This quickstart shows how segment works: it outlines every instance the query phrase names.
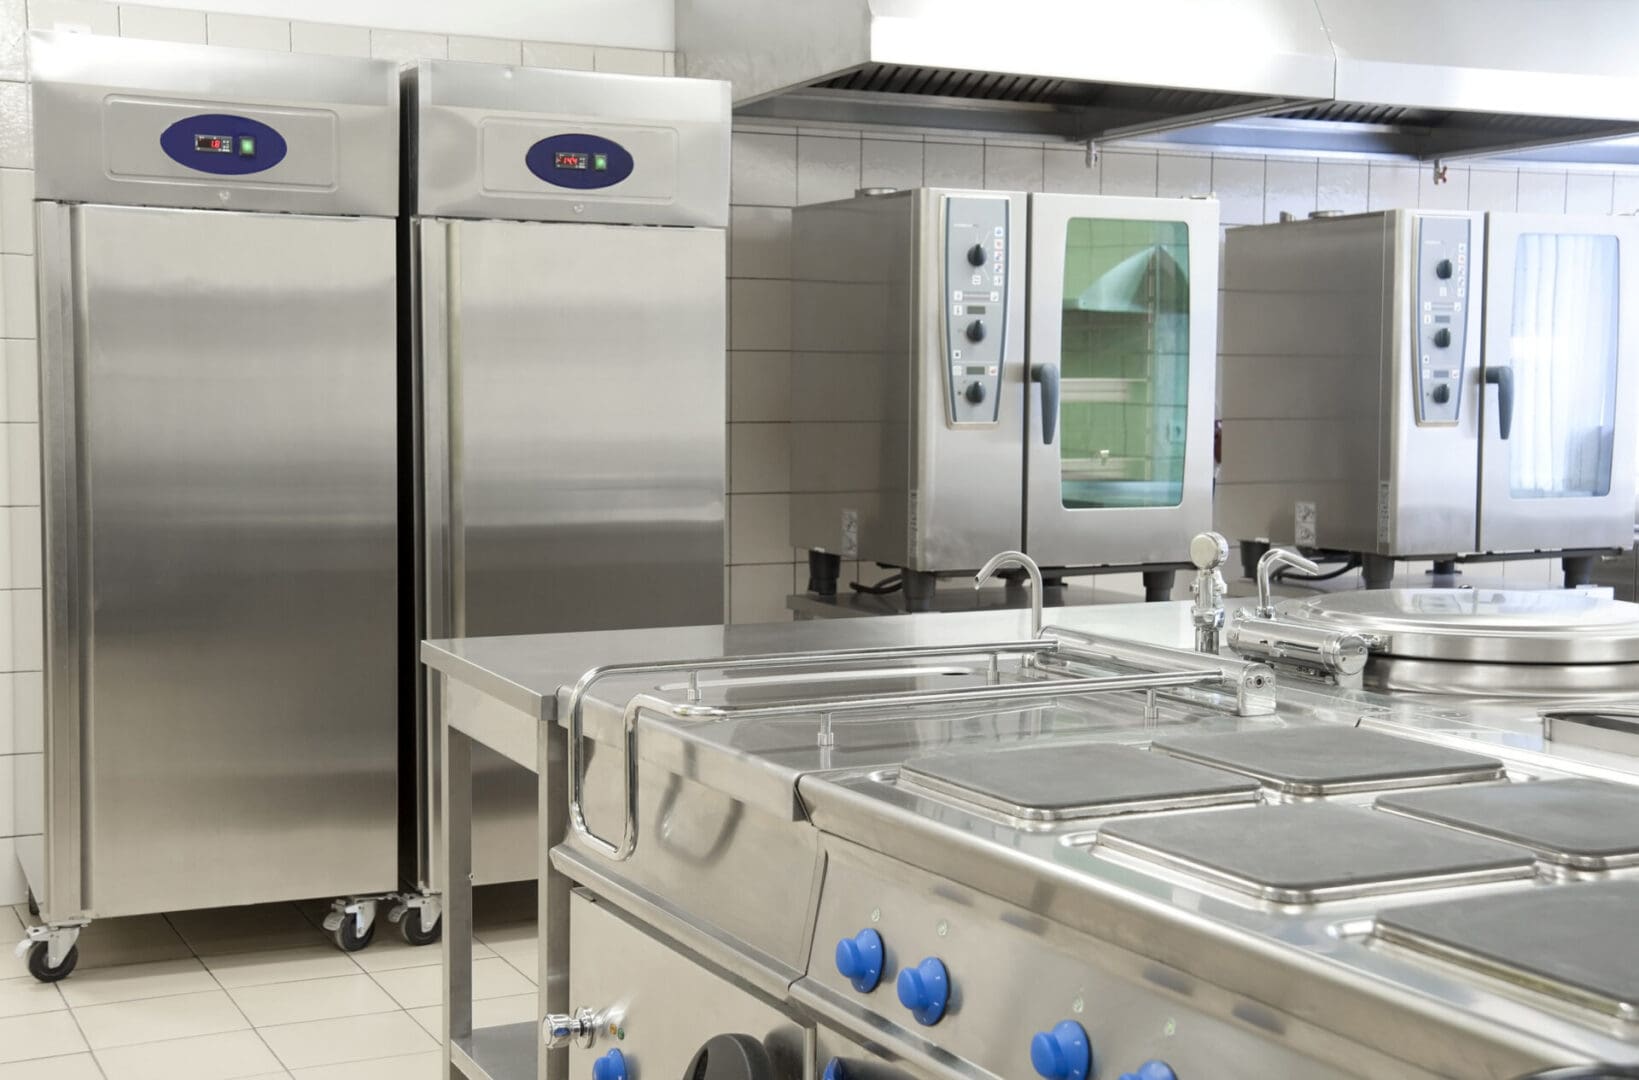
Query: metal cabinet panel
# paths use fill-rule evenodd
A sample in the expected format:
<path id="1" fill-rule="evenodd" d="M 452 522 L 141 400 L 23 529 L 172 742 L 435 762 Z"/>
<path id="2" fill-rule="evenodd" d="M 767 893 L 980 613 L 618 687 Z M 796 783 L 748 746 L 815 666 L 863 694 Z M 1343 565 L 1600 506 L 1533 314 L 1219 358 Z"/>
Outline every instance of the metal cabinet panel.
<path id="1" fill-rule="evenodd" d="M 41 236 L 71 244 L 72 340 L 44 340 L 48 391 L 72 392 L 73 402 L 47 402 L 49 413 L 71 420 L 79 477 L 47 466 L 51 484 L 76 486 L 47 516 L 52 586 L 75 584 L 53 608 L 51 641 L 78 665 L 78 703 L 57 694 L 50 705 L 53 728 L 77 724 L 84 743 L 84 908 L 105 915 L 392 889 L 396 883 L 397 747 L 397 496 L 395 239 L 392 221 L 43 204 Z"/>

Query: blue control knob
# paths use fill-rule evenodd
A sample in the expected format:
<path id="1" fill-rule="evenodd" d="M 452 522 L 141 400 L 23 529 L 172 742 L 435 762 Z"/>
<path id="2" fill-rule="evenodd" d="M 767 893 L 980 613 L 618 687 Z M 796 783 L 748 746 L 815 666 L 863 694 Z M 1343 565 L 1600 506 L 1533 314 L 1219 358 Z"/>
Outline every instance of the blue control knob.
<path id="1" fill-rule="evenodd" d="M 849 979 L 854 989 L 861 993 L 869 993 L 877 987 L 881 979 L 884 959 L 884 948 L 881 936 L 874 929 L 864 929 L 852 938 L 841 939 L 836 946 L 835 963 L 839 973 Z"/>
<path id="2" fill-rule="evenodd" d="M 948 975 L 944 965 L 938 958 L 928 957 L 915 967 L 902 970 L 898 975 L 897 990 L 900 1002 L 909 1009 L 920 1024 L 931 1027 L 943 1017 L 948 1002 L 950 989 Z"/>
<path id="3" fill-rule="evenodd" d="M 1170 1066 L 1163 1062 L 1153 1059 L 1141 1065 L 1136 1071 L 1122 1074 L 1118 1080 L 1177 1080 L 1176 1074 Z"/>
<path id="4" fill-rule="evenodd" d="M 592 1070 L 593 1080 L 627 1080 L 628 1072 L 622 1051 L 613 1049 L 593 1062 Z"/>
<path id="5" fill-rule="evenodd" d="M 1049 1032 L 1039 1032 L 1031 1039 L 1030 1050 L 1031 1062 L 1037 1073 L 1046 1080 L 1086 1080 L 1092 1071 L 1092 1055 L 1088 1036 L 1082 1025 L 1074 1021 L 1066 1020 L 1059 1023 Z"/>
<path id="6" fill-rule="evenodd" d="M 822 1075 L 822 1080 L 846 1080 L 847 1073 L 842 1058 L 832 1058 L 826 1065 Z"/>

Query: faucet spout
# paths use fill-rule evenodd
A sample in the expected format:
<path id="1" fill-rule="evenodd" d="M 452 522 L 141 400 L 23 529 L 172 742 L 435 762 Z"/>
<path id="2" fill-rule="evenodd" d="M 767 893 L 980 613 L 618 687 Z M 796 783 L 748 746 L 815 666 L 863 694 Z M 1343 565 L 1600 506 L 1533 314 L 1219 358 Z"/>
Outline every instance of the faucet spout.
<path id="1" fill-rule="evenodd" d="M 982 587 L 1000 568 L 1011 565 L 1023 568 L 1029 576 L 1031 584 L 1032 637 L 1040 637 L 1043 625 L 1042 595 L 1043 591 L 1043 580 L 1039 566 L 1030 556 L 1018 551 L 1003 551 L 994 556 L 975 574 L 974 589 Z"/>
<path id="2" fill-rule="evenodd" d="M 1259 559 L 1256 571 L 1258 594 L 1257 618 L 1274 619 L 1275 615 L 1271 592 L 1274 571 L 1281 566 L 1289 566 L 1317 576 L 1321 570 L 1317 564 L 1293 551 L 1279 548 L 1272 548 Z"/>

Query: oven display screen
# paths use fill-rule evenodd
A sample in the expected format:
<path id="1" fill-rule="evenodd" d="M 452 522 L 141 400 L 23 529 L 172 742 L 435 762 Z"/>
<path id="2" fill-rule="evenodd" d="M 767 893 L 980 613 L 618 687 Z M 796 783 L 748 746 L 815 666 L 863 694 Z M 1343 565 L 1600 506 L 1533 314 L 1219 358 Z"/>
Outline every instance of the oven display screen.
<path id="1" fill-rule="evenodd" d="M 589 153 L 582 151 L 557 151 L 554 155 L 554 165 L 557 169 L 582 171 L 590 169 L 594 171 L 606 171 L 608 167 L 608 155 L 601 153 Z"/>
<path id="2" fill-rule="evenodd" d="M 247 135 L 233 136 L 195 134 L 194 139 L 194 148 L 196 152 L 216 154 L 237 154 L 241 157 L 249 158 L 255 156 L 255 137 Z"/>

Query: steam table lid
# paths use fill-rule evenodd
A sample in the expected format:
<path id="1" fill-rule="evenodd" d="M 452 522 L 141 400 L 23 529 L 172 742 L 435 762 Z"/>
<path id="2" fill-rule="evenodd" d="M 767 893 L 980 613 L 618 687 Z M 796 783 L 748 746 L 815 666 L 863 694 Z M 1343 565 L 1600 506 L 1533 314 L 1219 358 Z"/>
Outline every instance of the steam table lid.
<path id="1" fill-rule="evenodd" d="M 1360 590 L 1283 601 L 1277 606 L 1278 618 L 1325 629 L 1369 635 L 1377 639 L 1376 653 L 1413 659 L 1530 664 L 1614 664 L 1639 662 L 1639 605 L 1575 590 L 1509 590 L 1481 588 Z"/>

